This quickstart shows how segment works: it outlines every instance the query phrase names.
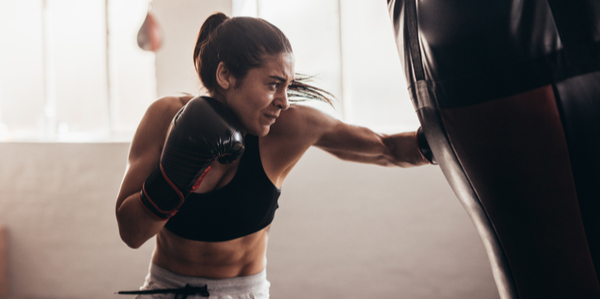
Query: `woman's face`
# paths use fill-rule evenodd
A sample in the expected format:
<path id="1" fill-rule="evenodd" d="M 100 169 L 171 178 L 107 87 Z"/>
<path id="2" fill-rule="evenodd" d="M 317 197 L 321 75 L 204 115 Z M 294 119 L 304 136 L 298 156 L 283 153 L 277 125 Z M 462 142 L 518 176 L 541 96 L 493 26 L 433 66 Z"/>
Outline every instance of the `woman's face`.
<path id="1" fill-rule="evenodd" d="M 246 76 L 239 83 L 239 79 L 233 79 L 231 87 L 224 92 L 225 101 L 238 117 L 248 133 L 259 136 L 264 136 L 268 134 L 271 125 L 275 123 L 282 110 L 286 110 L 289 106 L 287 95 L 287 88 L 294 77 L 294 58 L 292 53 L 285 52 L 275 55 L 265 55 L 262 66 L 257 68 L 250 69 Z"/>

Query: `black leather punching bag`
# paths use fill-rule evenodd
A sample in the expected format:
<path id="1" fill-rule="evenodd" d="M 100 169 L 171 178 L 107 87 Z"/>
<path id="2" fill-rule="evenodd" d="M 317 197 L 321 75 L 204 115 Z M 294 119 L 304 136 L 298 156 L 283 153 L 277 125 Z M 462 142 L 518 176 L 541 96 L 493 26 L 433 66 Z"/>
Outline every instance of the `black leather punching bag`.
<path id="1" fill-rule="evenodd" d="M 500 295 L 504 298 L 600 298 L 599 274 L 600 270 L 600 0 L 388 0 L 388 6 L 412 101 L 432 150 L 445 176 L 475 224 L 487 251 Z"/>

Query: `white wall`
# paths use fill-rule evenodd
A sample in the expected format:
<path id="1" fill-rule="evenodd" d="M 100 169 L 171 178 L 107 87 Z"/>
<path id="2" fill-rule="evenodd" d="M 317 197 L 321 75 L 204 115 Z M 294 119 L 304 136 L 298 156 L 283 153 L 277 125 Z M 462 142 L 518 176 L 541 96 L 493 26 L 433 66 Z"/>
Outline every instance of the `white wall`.
<path id="1" fill-rule="evenodd" d="M 116 195 L 124 170 L 128 144 L 120 143 L 108 144 L 1 143 L 0 148 L 0 223 L 6 226 L 8 238 L 8 263 L 10 286 L 10 298 L 112 298 L 112 292 L 122 288 L 137 287 L 143 276 L 152 248 L 151 242 L 137 251 L 130 250 L 120 242 L 116 224 L 114 207 Z"/>
<path id="2" fill-rule="evenodd" d="M 430 166 L 409 169 L 389 168 L 343 162 L 317 149 L 310 149 L 292 172 L 283 187 L 280 205 L 271 232 L 268 255 L 268 277 L 272 284 L 272 298 L 494 298 L 498 296 L 483 246 L 467 215 L 450 189 L 438 167 Z M 0 143 L 0 225 L 7 226 L 10 291 L 8 297 L 21 298 L 132 298 L 114 295 L 115 291 L 139 288 L 145 277 L 154 241 L 150 241 L 137 250 L 129 249 L 119 238 L 114 212 L 114 202 L 123 173 L 129 144 L 125 143 Z M 154 0 L 155 14 L 165 30 L 165 47 L 157 55 L 157 83 L 160 95 L 181 91 L 196 92 L 197 85 L 187 43 L 180 47 L 168 44 L 188 40 L 175 32 L 187 27 L 194 37 L 203 19 L 216 10 L 228 12 L 228 6 L 217 8 L 222 2 L 185 0 Z"/>
<path id="3" fill-rule="evenodd" d="M 231 15 L 232 7 L 231 1 L 197 0 L 152 0 L 152 11 L 164 32 L 164 44 L 156 54 L 156 70 L 158 95 L 163 96 L 184 92 L 198 94 L 202 86 L 196 74 L 193 62 L 193 52 L 199 30 L 205 19 L 213 13 L 219 11 Z"/>
<path id="4" fill-rule="evenodd" d="M 446 182 L 439 168 L 434 166 L 404 169 L 383 167 L 343 162 L 318 149 L 311 149 L 291 173 L 283 187 L 279 210 L 271 234 L 268 256 L 268 275 L 272 284 L 272 296 L 284 298 L 491 298 L 498 297 L 485 252 L 473 225 Z"/>

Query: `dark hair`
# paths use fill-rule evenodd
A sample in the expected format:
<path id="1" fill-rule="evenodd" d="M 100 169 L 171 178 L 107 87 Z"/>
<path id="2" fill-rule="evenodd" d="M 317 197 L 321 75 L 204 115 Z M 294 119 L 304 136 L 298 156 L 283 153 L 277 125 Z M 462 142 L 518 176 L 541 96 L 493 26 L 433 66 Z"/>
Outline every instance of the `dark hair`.
<path id="1" fill-rule="evenodd" d="M 288 39 L 277 27 L 266 21 L 258 18 L 244 17 L 229 18 L 224 13 L 215 13 L 206 19 L 199 32 L 194 52 L 194 64 L 197 72 L 205 88 L 211 92 L 217 92 L 216 71 L 219 64 L 222 61 L 235 78 L 244 78 L 250 69 L 262 66 L 264 55 L 274 55 L 284 52 L 293 53 L 291 45 Z M 288 95 L 291 101 L 302 101 L 308 99 L 314 99 L 333 104 L 330 99 L 333 95 L 321 89 L 315 87 L 307 83 L 312 77 L 297 75 L 288 88 Z"/>

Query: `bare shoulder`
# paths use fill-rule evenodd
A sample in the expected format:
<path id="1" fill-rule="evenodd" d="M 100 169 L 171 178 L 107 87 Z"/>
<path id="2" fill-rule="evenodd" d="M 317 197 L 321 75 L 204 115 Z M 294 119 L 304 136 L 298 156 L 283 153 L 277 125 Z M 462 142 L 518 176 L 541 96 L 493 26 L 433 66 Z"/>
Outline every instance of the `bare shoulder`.
<path id="1" fill-rule="evenodd" d="M 186 103 L 194 97 L 190 96 L 166 96 L 158 99 L 151 104 L 148 108 L 146 114 L 151 114 L 154 116 L 158 116 L 163 115 L 168 118 L 172 118 Z"/>
<path id="2" fill-rule="evenodd" d="M 286 136 L 293 136 L 294 138 L 305 137 L 311 139 L 316 138 L 322 133 L 321 131 L 336 123 L 338 120 L 317 109 L 306 105 L 295 104 L 290 106 L 290 108 L 282 112 L 276 123 L 271 128 L 272 133 L 275 135 L 283 134 Z"/>
<path id="3" fill-rule="evenodd" d="M 288 168 L 296 162 L 310 146 L 312 146 L 320 140 L 322 136 L 332 128 L 338 121 L 334 118 L 314 108 L 305 105 L 293 104 L 286 111 L 282 111 L 276 122 L 272 125 L 269 133 L 266 137 L 262 138 L 261 148 L 272 160 L 277 161 L 276 164 Z"/>
<path id="4" fill-rule="evenodd" d="M 190 95 L 186 95 L 184 96 L 168 96 L 162 97 L 153 102 L 148 108 L 145 115 L 140 124 L 140 126 L 161 127 L 168 127 L 172 119 L 178 111 L 190 101 L 194 97 Z"/>
<path id="5" fill-rule="evenodd" d="M 137 129 L 131 144 L 130 156 L 139 156 L 143 153 L 150 151 L 156 152 L 160 152 L 167 132 L 172 119 L 175 115 L 193 96 L 166 96 L 158 99 L 151 104 L 147 109 Z"/>
<path id="6" fill-rule="evenodd" d="M 276 186 L 281 186 L 287 175 L 307 150 L 321 139 L 321 137 L 340 121 L 324 113 L 319 110 L 306 105 L 294 104 L 289 107 L 286 111 L 282 111 L 278 119 L 271 127 L 269 134 L 260 140 L 261 157 L 263 161 L 263 166 L 268 176 Z"/>

